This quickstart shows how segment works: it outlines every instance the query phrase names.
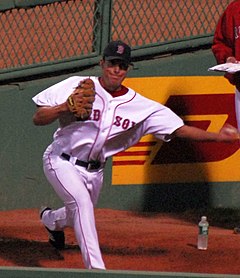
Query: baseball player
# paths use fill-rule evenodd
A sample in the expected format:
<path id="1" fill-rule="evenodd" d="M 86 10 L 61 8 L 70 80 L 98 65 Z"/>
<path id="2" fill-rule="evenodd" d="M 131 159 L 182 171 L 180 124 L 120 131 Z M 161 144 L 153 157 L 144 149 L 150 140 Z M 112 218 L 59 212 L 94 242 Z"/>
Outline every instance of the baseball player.
<path id="1" fill-rule="evenodd" d="M 159 139 L 167 142 L 175 137 L 179 137 L 194 140 L 229 142 L 236 142 L 239 134 L 230 126 L 232 133 L 225 127 L 218 133 L 212 133 L 193 127 L 185 125 L 182 119 L 162 104 L 144 97 L 132 89 L 121 85 L 131 66 L 131 48 L 122 41 L 112 41 L 105 47 L 100 65 L 102 72 L 100 77 L 92 76 L 88 77 L 94 82 L 95 97 L 89 117 L 84 119 L 74 114 L 77 108 L 72 110 L 69 106 L 69 95 L 72 104 L 72 93 L 78 85 L 83 83 L 86 77 L 80 76 L 74 76 L 60 82 L 46 89 L 35 96 L 33 100 L 38 107 L 32 119 L 35 125 L 47 125 L 59 119 L 59 128 L 55 131 L 52 142 L 47 148 L 43 156 L 43 166 L 46 177 L 64 204 L 60 209 L 43 208 L 40 212 L 40 217 L 49 234 L 49 242 L 58 249 L 64 248 L 64 228 L 68 226 L 74 229 L 77 241 L 80 247 L 83 260 L 85 267 L 89 269 L 105 269 L 99 245 L 98 237 L 95 225 L 94 210 L 102 187 L 104 166 L 108 157 L 125 150 L 138 142 L 143 135 L 152 134 Z M 78 103 L 85 102 L 78 99 Z M 80 98 L 83 92 L 77 96 Z"/>
<path id="2" fill-rule="evenodd" d="M 230 3 L 227 7 L 218 21 L 214 35 L 212 50 L 218 64 L 227 63 L 240 63 L 240 0 L 237 0 Z M 240 72 L 234 74 L 226 73 L 224 76 L 231 84 L 235 86 L 235 109 L 238 128 L 240 131 Z M 234 228 L 234 233 L 240 234 L 240 226 Z"/>

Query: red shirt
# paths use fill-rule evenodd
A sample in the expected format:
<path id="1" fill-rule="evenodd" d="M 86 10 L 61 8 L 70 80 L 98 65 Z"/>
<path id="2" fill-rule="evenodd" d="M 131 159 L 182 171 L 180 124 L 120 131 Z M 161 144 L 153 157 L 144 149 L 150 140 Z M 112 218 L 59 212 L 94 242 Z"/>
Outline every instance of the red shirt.
<path id="1" fill-rule="evenodd" d="M 235 57 L 240 62 L 240 0 L 236 0 L 229 4 L 219 20 L 215 31 L 212 48 L 212 51 L 216 59 L 218 64 L 225 63 L 227 58 L 231 56 Z M 231 83 L 235 86 L 234 75 L 230 74 L 225 74 L 225 76 L 229 81 Z"/>

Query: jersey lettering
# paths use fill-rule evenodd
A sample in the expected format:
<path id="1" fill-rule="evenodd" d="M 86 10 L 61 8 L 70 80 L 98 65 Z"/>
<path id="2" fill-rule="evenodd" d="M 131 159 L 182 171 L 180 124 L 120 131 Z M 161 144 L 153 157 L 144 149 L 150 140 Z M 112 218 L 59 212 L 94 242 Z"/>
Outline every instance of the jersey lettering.
<path id="1" fill-rule="evenodd" d="M 124 130 L 126 130 L 133 127 L 136 123 L 132 121 L 129 119 L 123 119 L 122 117 L 118 116 L 116 116 L 115 119 L 114 123 L 112 124 L 118 127 L 120 127 Z M 92 112 L 90 120 L 91 119 L 93 121 L 99 121 L 100 119 L 101 114 L 100 110 L 96 109 L 95 108 Z"/>
<path id="2" fill-rule="evenodd" d="M 95 121 L 99 121 L 100 119 L 100 115 L 101 115 L 100 111 L 101 110 L 95 109 L 92 111 L 91 120 Z"/>
<path id="3" fill-rule="evenodd" d="M 114 125 L 119 126 L 121 125 L 121 121 L 123 118 L 119 116 L 116 116 L 116 121 L 115 119 Z"/>
<path id="4" fill-rule="evenodd" d="M 135 126 L 136 123 L 132 121 L 129 119 L 123 119 L 122 117 L 118 116 L 116 116 L 115 120 L 116 121 L 112 124 L 119 127 L 122 127 L 122 129 L 126 130 L 134 126 Z"/>
<path id="5" fill-rule="evenodd" d="M 128 129 L 130 122 L 130 120 L 129 119 L 125 119 L 123 122 L 123 126 L 122 124 L 123 129 Z"/>

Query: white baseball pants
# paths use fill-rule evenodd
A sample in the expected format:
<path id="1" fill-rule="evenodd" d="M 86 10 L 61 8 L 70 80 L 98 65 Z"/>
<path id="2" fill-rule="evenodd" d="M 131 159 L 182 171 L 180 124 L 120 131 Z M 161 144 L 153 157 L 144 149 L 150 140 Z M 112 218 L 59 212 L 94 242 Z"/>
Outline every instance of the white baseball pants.
<path id="1" fill-rule="evenodd" d="M 71 162 L 63 159 L 58 154 L 54 153 L 50 145 L 44 154 L 43 159 L 43 166 L 45 175 L 57 194 L 64 203 L 65 206 L 59 209 L 46 212 L 42 221 L 50 230 L 62 230 L 68 226 L 73 228 L 75 233 L 76 239 L 80 248 L 85 267 L 89 269 L 105 269 L 105 268 L 100 249 L 95 223 L 94 208 L 97 202 L 102 185 L 103 179 L 103 169 L 92 172 L 88 172 L 85 168 L 75 165 Z"/>

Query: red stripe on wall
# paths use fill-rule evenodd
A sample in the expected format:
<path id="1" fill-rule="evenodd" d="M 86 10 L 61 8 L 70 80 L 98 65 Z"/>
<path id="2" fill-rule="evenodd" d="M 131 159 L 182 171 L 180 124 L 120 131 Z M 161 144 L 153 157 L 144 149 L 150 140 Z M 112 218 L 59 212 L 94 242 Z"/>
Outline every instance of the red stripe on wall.
<path id="1" fill-rule="evenodd" d="M 145 161 L 146 160 L 142 161 L 144 160 L 135 160 L 129 161 L 130 160 L 126 161 L 113 161 L 113 166 L 119 166 L 134 165 L 144 165 Z"/>

